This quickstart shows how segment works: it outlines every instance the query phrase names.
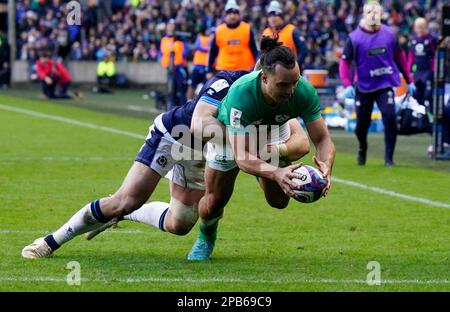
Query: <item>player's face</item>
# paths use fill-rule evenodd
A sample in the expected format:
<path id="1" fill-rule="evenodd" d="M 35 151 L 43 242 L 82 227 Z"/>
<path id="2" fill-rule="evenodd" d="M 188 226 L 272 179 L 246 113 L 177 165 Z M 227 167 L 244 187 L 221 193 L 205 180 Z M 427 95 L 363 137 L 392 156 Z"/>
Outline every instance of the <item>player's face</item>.
<path id="1" fill-rule="evenodd" d="M 273 13 L 271 13 L 268 18 L 269 26 L 273 28 L 277 28 L 281 26 L 283 22 L 283 19 L 279 16 Z"/>
<path id="2" fill-rule="evenodd" d="M 263 81 L 266 85 L 266 90 L 267 94 L 274 102 L 279 103 L 283 103 L 288 101 L 293 95 L 299 79 L 300 77 L 300 72 L 298 64 L 296 63 L 295 67 L 291 69 L 287 69 L 281 65 L 276 65 L 274 72 L 267 75 L 263 73 Z"/>
<path id="3" fill-rule="evenodd" d="M 416 22 L 414 25 L 414 30 L 417 35 L 418 36 L 420 37 L 426 34 L 427 32 L 427 27 L 426 23 L 420 22 Z"/>
<path id="4" fill-rule="evenodd" d="M 225 19 L 226 24 L 231 25 L 238 23 L 240 19 L 240 16 L 239 11 L 235 10 L 229 10 L 226 12 Z"/>
<path id="5" fill-rule="evenodd" d="M 376 4 L 369 4 L 364 7 L 364 15 L 365 23 L 369 26 L 374 27 L 372 26 L 377 26 L 381 24 L 381 20 L 382 10 L 380 6 Z"/>
<path id="6" fill-rule="evenodd" d="M 175 24 L 173 23 L 169 23 L 168 25 L 167 23 L 166 34 L 170 36 L 174 35 L 175 31 Z"/>

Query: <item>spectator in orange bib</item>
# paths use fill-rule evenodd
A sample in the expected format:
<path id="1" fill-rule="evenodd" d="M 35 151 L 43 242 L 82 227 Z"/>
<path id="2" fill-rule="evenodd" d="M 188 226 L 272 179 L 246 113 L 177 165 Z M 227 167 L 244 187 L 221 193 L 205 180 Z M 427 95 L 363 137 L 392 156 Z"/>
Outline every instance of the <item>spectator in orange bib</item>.
<path id="1" fill-rule="evenodd" d="M 299 29 L 293 25 L 289 23 L 285 23 L 283 17 L 283 12 L 280 3 L 277 1 L 271 1 L 267 9 L 269 27 L 268 27 L 263 31 L 262 36 L 267 36 L 273 38 L 278 37 L 278 41 L 284 45 L 290 48 L 297 57 L 297 61 L 301 69 L 305 58 L 308 52 L 307 46 L 301 35 Z"/>
<path id="2" fill-rule="evenodd" d="M 176 33 L 176 25 L 175 20 L 171 19 L 168 23 L 166 29 L 166 35 L 161 40 L 160 46 L 161 56 L 160 62 L 162 66 L 168 70 L 168 81 L 169 97 L 168 95 L 169 110 L 176 106 L 182 106 L 186 101 L 187 83 L 188 75 L 186 67 L 187 65 L 187 61 L 186 57 L 188 53 L 187 47 L 183 41 L 177 38 Z"/>
<path id="3" fill-rule="evenodd" d="M 240 70 L 251 71 L 253 68 L 258 57 L 258 51 L 254 35 L 249 24 L 245 22 L 241 21 L 240 9 L 235 0 L 230 0 L 226 3 L 225 10 L 225 22 L 217 27 L 211 46 L 208 63 L 208 73 L 207 78 L 212 77 L 213 72 L 221 70 L 232 71 Z"/>
<path id="4" fill-rule="evenodd" d="M 197 87 L 201 84 L 203 85 L 206 81 L 206 72 L 208 64 L 208 55 L 210 47 L 211 41 L 209 34 L 212 30 L 208 31 L 205 25 L 201 25 L 199 30 L 199 34 L 196 40 L 194 49 L 195 49 L 193 60 L 193 69 L 188 83 L 189 87 L 188 92 L 188 99 L 193 99 L 195 95 L 195 91 Z"/>

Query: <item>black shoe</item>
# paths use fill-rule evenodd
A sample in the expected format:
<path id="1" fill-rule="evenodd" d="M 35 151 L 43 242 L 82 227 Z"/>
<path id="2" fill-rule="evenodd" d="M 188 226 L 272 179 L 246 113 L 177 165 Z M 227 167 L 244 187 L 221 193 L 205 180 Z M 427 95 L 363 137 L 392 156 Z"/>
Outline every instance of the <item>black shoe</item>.
<path id="1" fill-rule="evenodd" d="M 389 160 L 385 161 L 385 167 L 388 167 L 389 168 L 394 166 L 394 162 L 392 160 Z"/>
<path id="2" fill-rule="evenodd" d="M 365 165 L 366 161 L 366 152 L 367 151 L 359 149 L 361 150 L 358 151 L 357 160 L 358 165 L 363 166 Z"/>

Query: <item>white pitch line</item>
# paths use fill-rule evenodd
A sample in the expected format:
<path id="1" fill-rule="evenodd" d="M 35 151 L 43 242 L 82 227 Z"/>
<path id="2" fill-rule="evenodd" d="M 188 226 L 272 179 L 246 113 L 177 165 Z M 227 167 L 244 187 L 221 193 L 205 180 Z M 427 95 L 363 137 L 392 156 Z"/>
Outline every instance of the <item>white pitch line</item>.
<path id="1" fill-rule="evenodd" d="M 46 156 L 42 157 L 0 157 L 0 162 L 10 162 L 41 161 L 75 161 L 73 162 L 82 161 L 90 162 L 103 161 L 129 161 L 131 158 L 117 157 L 96 157 L 98 156 L 90 157 L 76 157 L 58 156 L 52 157 L 54 156 Z"/>
<path id="2" fill-rule="evenodd" d="M 128 108 L 130 110 L 136 111 L 147 112 L 151 113 L 158 114 L 162 113 L 162 111 L 154 108 L 150 108 L 144 107 L 133 105 L 129 105 Z"/>
<path id="3" fill-rule="evenodd" d="M 43 230 L 22 230 L 4 229 L 0 229 L 0 235 L 3 234 L 48 234 L 52 233 L 51 231 Z M 144 234 L 145 232 L 141 230 L 110 230 L 112 231 L 108 231 L 108 233 L 121 234 Z"/>
<path id="4" fill-rule="evenodd" d="M 262 279 L 221 278 L 173 278 L 150 277 L 146 278 L 119 278 L 112 280 L 96 278 L 81 278 L 81 282 L 100 283 L 127 283 L 131 284 L 146 283 L 231 283 L 242 283 L 265 284 L 305 283 L 308 284 L 367 284 L 367 280 L 351 279 L 331 279 L 327 278 L 311 279 L 276 279 L 272 280 Z M 400 285 L 404 284 L 423 285 L 445 285 L 450 284 L 450 280 L 443 279 L 441 280 L 421 280 L 415 279 L 413 280 L 381 280 L 381 284 L 388 285 Z M 53 277 L 15 277 L 1 276 L 0 281 L 5 282 L 47 282 L 66 283 L 68 279 Z"/>
<path id="5" fill-rule="evenodd" d="M 108 127 L 100 126 L 94 124 L 83 122 L 77 120 L 59 116 L 46 114 L 30 110 L 18 108 L 11 106 L 0 104 L 0 109 L 21 113 L 35 117 L 64 122 L 70 124 L 113 133 L 141 139 L 145 139 L 145 136 L 136 133 L 130 132 Z M 333 181 L 347 185 L 363 189 L 390 196 L 395 197 L 414 202 L 433 206 L 437 207 L 450 209 L 450 204 L 434 201 L 421 197 L 417 197 L 388 190 L 363 184 L 354 181 L 341 179 L 333 176 Z"/>
<path id="6" fill-rule="evenodd" d="M 363 184 L 349 180 L 346 180 L 335 177 L 332 177 L 332 181 L 366 190 L 394 197 L 396 197 L 410 201 L 438 207 L 450 209 L 450 204 L 434 201 L 425 198 L 417 197 L 396 192 L 376 187 Z"/>
<path id="7" fill-rule="evenodd" d="M 145 136 L 131 132 L 104 126 L 100 126 L 93 124 L 65 117 L 37 112 L 32 110 L 18 108 L 1 104 L 0 105 L 0 109 L 24 114 L 44 119 L 53 120 L 87 128 L 95 129 L 107 132 L 124 135 L 135 138 L 140 139 L 145 139 Z"/>
<path id="8" fill-rule="evenodd" d="M 356 138 L 354 133 L 345 132 L 343 129 L 342 132 L 334 132 L 330 134 L 332 138 L 345 139 L 352 138 Z M 380 133 L 372 133 L 370 134 L 371 138 L 380 138 L 384 137 L 384 134 Z"/>
<path id="9" fill-rule="evenodd" d="M 0 234 L 37 234 L 46 234 L 50 233 L 50 231 L 44 230 L 18 230 L 4 229 L 0 229 Z"/>

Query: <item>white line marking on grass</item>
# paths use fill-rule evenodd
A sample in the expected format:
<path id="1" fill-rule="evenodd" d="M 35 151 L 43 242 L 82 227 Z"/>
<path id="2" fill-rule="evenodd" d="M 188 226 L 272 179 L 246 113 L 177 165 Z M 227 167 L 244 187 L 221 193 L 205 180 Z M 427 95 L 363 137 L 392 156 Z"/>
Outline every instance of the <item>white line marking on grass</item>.
<path id="1" fill-rule="evenodd" d="M 141 139 L 145 139 L 145 136 L 136 133 L 130 132 L 108 127 L 100 126 L 60 116 L 46 114 L 34 111 L 0 104 L 0 109 L 26 114 L 36 117 L 64 122 L 70 124 L 113 133 Z M 341 179 L 333 176 L 333 181 L 347 185 L 371 191 L 385 195 L 391 196 L 418 203 L 421 203 L 432 206 L 450 209 L 450 204 L 434 201 L 424 198 L 411 196 L 380 188 L 362 184 L 357 182 Z"/>
<path id="2" fill-rule="evenodd" d="M 46 230 L 20 230 L 4 229 L 0 229 L 0 234 L 49 234 L 53 232 Z M 144 231 L 140 230 L 112 230 L 107 232 L 108 233 L 121 234 L 141 234 L 145 233 Z"/>
<path id="3" fill-rule="evenodd" d="M 275 279 L 271 280 L 261 279 L 222 278 L 173 278 L 149 277 L 147 278 L 117 278 L 112 280 L 97 278 L 82 278 L 81 282 L 102 283 L 127 283 L 131 284 L 146 283 L 226 283 L 230 283 L 273 284 L 298 283 L 317 284 L 367 284 L 367 280 L 351 279 Z M 67 282 L 66 278 L 48 277 L 15 277 L 1 276 L 0 281 L 5 282 L 50 282 L 65 283 Z M 450 281 L 445 279 L 439 280 L 416 280 L 382 280 L 381 283 L 388 285 L 400 285 L 404 284 L 423 285 L 437 285 L 450 284 Z"/>
<path id="4" fill-rule="evenodd" d="M 150 108 L 144 107 L 133 105 L 129 105 L 128 108 L 129 110 L 136 111 L 144 112 L 155 113 L 159 114 L 163 112 L 162 111 L 154 108 Z"/>
<path id="5" fill-rule="evenodd" d="M 107 161 L 128 161 L 132 160 L 131 158 L 119 157 L 102 157 L 98 156 L 88 157 L 82 157 L 52 156 L 46 156 L 42 157 L 0 157 L 0 162 L 10 162 L 43 161 L 51 161 L 49 162 L 58 161 L 63 161 L 61 162 L 69 161 L 73 162 L 82 161 L 88 162 Z"/>
<path id="6" fill-rule="evenodd" d="M 351 138 L 356 138 L 354 133 L 351 133 L 343 131 L 341 132 L 330 132 L 331 137 L 334 138 L 344 139 Z M 373 138 L 380 138 L 384 137 L 384 134 L 382 133 L 370 133 L 370 137 Z"/>
<path id="7" fill-rule="evenodd" d="M 18 108 L 1 104 L 0 105 L 0 109 L 24 114 L 36 117 L 45 119 L 58 121 L 73 125 L 75 125 L 87 128 L 95 129 L 103 131 L 127 136 L 139 139 L 145 139 L 145 135 L 137 134 L 132 132 L 126 131 L 104 126 L 100 126 L 93 124 L 61 116 L 47 114 L 38 112 L 31 110 Z"/>
<path id="8" fill-rule="evenodd" d="M 0 229 L 0 234 L 16 234 L 14 233 L 23 234 L 46 234 L 50 233 L 50 231 L 44 230 L 16 230 L 4 229 Z"/>
<path id="9" fill-rule="evenodd" d="M 78 157 L 56 156 L 45 156 L 43 157 L 0 157 L 0 162 L 16 162 L 48 161 L 52 162 L 56 161 L 60 161 L 64 162 L 66 161 L 75 162 L 82 161 L 86 162 L 109 161 L 128 161 L 133 160 L 132 158 L 120 157 L 95 157 L 97 156 L 91 157 Z"/>
<path id="10" fill-rule="evenodd" d="M 376 187 L 370 186 L 349 180 L 344 180 L 333 176 L 332 181 L 366 190 L 370 190 L 370 191 L 386 195 L 403 199 L 414 202 L 421 203 L 437 207 L 445 208 L 450 209 L 450 204 L 434 201 L 425 198 L 417 197 L 396 192 Z"/>

